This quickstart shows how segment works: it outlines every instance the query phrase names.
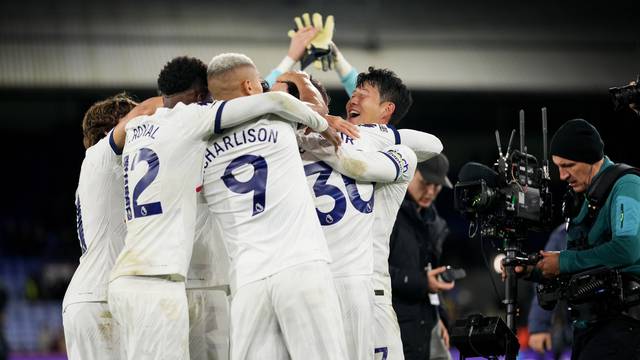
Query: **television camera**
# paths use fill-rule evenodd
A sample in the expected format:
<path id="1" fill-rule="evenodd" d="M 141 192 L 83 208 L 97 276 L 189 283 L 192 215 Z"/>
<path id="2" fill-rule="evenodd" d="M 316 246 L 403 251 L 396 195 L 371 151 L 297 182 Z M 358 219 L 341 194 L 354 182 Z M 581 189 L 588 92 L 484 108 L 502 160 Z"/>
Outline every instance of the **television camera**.
<path id="1" fill-rule="evenodd" d="M 506 274 L 505 285 L 506 327 L 500 318 L 478 318 L 478 314 L 457 322 L 452 332 L 452 342 L 461 352 L 461 356 L 489 356 L 506 355 L 506 359 L 515 359 L 518 352 L 518 343 L 515 334 L 515 322 L 517 311 L 517 282 L 515 267 L 535 264 L 539 259 L 539 255 L 529 255 L 521 250 L 521 246 L 529 231 L 544 230 L 550 224 L 552 216 L 552 201 L 551 197 L 547 139 L 547 109 L 542 107 L 543 161 L 539 162 L 535 156 L 529 154 L 525 142 L 525 122 L 523 109 L 519 111 L 520 139 L 519 149 L 511 149 L 516 131 L 512 131 L 506 151 L 503 153 L 498 129 L 495 133 L 499 156 L 492 168 L 476 162 L 467 163 L 461 168 L 458 181 L 454 187 L 454 206 L 470 221 L 469 236 L 502 240 L 500 251 L 505 253 L 502 265 Z"/>

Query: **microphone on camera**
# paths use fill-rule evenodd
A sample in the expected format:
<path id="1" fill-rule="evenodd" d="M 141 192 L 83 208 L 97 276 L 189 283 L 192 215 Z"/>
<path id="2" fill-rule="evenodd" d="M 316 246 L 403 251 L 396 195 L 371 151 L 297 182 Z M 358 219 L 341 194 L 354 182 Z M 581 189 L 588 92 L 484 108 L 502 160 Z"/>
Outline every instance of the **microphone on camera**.
<path id="1" fill-rule="evenodd" d="M 460 182 L 464 182 L 482 180 L 484 180 L 489 187 L 497 187 L 499 179 L 499 174 L 492 169 L 482 164 L 475 162 L 469 162 L 462 166 L 458 176 Z"/>

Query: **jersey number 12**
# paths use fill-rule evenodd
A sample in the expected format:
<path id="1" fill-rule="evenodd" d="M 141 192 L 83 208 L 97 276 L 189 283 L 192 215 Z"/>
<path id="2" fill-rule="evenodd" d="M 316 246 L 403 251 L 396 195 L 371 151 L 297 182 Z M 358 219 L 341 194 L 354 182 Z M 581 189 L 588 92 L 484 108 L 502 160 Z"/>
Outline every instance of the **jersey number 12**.
<path id="1" fill-rule="evenodd" d="M 131 161 L 128 154 L 123 158 L 125 193 L 125 207 L 127 220 L 160 214 L 162 214 L 162 207 L 160 202 L 153 202 L 142 204 L 138 204 L 138 198 L 142 193 L 156 178 L 159 170 L 160 164 L 157 154 L 152 150 L 148 148 L 141 148 L 136 152 Z M 148 167 L 146 172 L 134 187 L 132 196 L 130 196 L 129 187 L 129 171 L 133 171 L 139 162 L 146 162 Z"/>

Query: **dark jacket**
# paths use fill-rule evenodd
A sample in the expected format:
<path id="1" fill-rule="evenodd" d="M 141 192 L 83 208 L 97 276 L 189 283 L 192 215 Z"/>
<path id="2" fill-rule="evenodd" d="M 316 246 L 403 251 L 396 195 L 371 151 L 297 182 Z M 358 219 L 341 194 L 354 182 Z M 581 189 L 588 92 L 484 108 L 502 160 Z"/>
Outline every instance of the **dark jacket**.
<path id="1" fill-rule="evenodd" d="M 444 219 L 439 216 L 434 205 L 418 214 L 417 204 L 407 195 L 398 213 L 390 241 L 389 269 L 392 283 L 392 300 L 399 322 L 404 351 L 406 359 L 428 359 L 429 355 L 430 334 L 438 319 L 436 313 L 438 309 L 430 304 L 428 297 L 428 283 L 425 270 L 429 262 L 434 267 L 438 266 L 443 243 L 449 232 L 448 227 Z"/>

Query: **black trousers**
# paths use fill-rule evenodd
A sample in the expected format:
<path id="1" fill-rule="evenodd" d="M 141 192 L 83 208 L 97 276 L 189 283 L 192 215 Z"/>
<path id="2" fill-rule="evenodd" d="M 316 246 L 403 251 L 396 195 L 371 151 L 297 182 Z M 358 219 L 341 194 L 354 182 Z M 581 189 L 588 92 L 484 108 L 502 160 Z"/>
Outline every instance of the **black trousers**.
<path id="1" fill-rule="evenodd" d="M 574 334 L 571 360 L 594 360 L 623 359 L 627 360 L 640 359 L 640 321 L 624 315 L 620 315 L 611 319 L 602 321 L 583 329 L 575 329 Z"/>

